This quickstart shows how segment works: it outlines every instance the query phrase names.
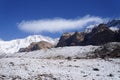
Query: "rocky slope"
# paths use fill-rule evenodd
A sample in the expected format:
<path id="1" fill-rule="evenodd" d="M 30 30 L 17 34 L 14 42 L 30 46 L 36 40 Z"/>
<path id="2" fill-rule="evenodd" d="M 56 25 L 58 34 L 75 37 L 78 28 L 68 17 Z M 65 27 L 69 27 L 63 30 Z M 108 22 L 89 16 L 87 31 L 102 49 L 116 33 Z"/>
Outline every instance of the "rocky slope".
<path id="1" fill-rule="evenodd" d="M 24 48 L 20 48 L 19 52 L 27 52 L 36 50 L 45 49 L 49 49 L 54 47 L 54 45 L 52 45 L 52 44 L 45 41 L 41 41 L 39 42 L 35 42 L 31 43 L 28 47 Z"/>

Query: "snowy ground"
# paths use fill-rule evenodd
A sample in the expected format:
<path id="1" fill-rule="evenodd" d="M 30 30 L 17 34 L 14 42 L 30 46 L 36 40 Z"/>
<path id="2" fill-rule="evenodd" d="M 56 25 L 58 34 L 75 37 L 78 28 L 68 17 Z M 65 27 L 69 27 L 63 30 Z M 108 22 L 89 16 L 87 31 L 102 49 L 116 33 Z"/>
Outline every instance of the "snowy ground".
<path id="1" fill-rule="evenodd" d="M 56 59 L 58 60 L 50 59 L 40 59 L 22 58 L 2 58 L 0 61 L 0 80 L 120 80 L 120 59 L 111 59 L 111 61 L 107 61 L 99 59 L 76 59 L 68 60 Z"/>
<path id="2" fill-rule="evenodd" d="M 0 80 L 120 80 L 120 59 L 110 59 L 106 61 L 107 60 L 97 59 L 85 59 L 87 56 L 92 54 L 92 52 L 99 46 L 75 46 L 77 47 L 73 47 L 55 48 L 47 50 L 41 50 L 37 51 L 20 53 L 8 54 L 1 53 L 0 56 Z M 78 59 L 73 59 L 73 58 L 77 58 Z"/>
<path id="3" fill-rule="evenodd" d="M 92 54 L 91 54 L 94 50 L 98 48 L 100 46 L 94 46 L 88 45 L 90 46 L 81 46 L 67 47 L 62 47 L 49 49 L 43 50 L 45 49 L 31 52 L 15 53 L 11 54 L 7 53 L 7 54 L 2 53 L 0 54 L 0 58 L 3 57 L 16 57 L 21 58 L 19 57 L 26 58 L 40 58 L 38 59 L 43 58 L 41 59 L 45 58 L 44 59 L 48 58 L 46 59 L 50 58 L 48 59 L 53 58 L 51 59 L 55 58 L 59 59 L 57 58 L 65 58 L 69 57 L 76 58 L 85 58 L 90 55 L 94 55 Z"/>

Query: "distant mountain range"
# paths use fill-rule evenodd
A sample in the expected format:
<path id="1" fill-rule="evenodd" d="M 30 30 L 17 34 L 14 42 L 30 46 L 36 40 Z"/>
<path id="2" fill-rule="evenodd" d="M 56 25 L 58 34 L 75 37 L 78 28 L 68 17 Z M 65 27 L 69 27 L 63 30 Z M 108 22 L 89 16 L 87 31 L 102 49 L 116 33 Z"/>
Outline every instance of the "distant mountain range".
<path id="1" fill-rule="evenodd" d="M 28 36 L 28 37 L 23 39 L 19 39 L 8 41 L 4 41 L 0 40 L 0 52 L 3 53 L 14 53 L 19 51 L 20 49 L 22 52 L 26 51 L 30 51 L 34 50 L 41 49 L 40 45 L 44 45 L 44 47 L 49 47 L 45 45 L 55 45 L 55 47 L 73 46 L 77 46 L 94 45 L 102 45 L 109 42 L 120 42 L 120 20 L 113 20 L 106 23 L 102 23 L 97 26 L 93 27 L 87 32 L 87 30 L 83 32 L 79 32 L 65 33 L 60 37 L 59 42 L 58 39 L 52 39 L 52 38 L 40 35 L 38 35 Z M 41 41 L 46 41 L 44 42 L 39 42 Z M 48 44 L 49 42 L 51 44 Z M 47 41 L 48 43 L 46 43 Z M 37 43 L 34 43 L 35 42 Z"/>
<path id="2" fill-rule="evenodd" d="M 72 46 L 80 46 L 85 45 L 83 46 L 88 45 L 100 45 L 110 42 L 120 42 L 120 20 L 113 20 L 109 22 L 105 24 L 106 23 L 102 23 L 97 26 L 93 27 L 90 29 L 89 28 L 89 32 L 86 32 L 87 30 L 84 32 L 78 32 L 68 33 L 64 33 L 61 37 L 57 45 L 57 47 Z"/>

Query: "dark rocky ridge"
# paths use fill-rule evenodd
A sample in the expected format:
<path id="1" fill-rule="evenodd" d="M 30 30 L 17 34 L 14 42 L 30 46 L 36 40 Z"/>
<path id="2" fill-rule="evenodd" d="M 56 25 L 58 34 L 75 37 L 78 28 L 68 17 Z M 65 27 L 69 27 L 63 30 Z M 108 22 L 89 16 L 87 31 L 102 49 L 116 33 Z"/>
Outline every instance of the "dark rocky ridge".
<path id="1" fill-rule="evenodd" d="M 98 27 L 93 28 L 93 30 L 85 36 L 84 44 L 87 45 L 100 45 L 110 42 L 116 42 L 117 35 L 116 37 L 115 35 L 119 33 L 114 32 L 108 28 L 105 24 L 101 24 L 99 25 L 98 26 Z M 118 39 L 118 41 L 119 41 L 119 40 Z"/>
<path id="2" fill-rule="evenodd" d="M 71 46 L 75 46 L 88 45 L 102 45 L 109 42 L 120 42 L 120 30 L 116 32 L 109 29 L 109 27 L 105 24 L 101 24 L 96 27 L 94 27 L 90 33 L 80 32 L 71 33 L 63 34 L 60 39 L 57 45 L 57 47 Z"/>
<path id="3" fill-rule="evenodd" d="M 86 35 L 83 31 L 83 33 L 79 32 L 75 32 L 73 33 L 66 33 L 62 35 L 57 45 L 57 47 L 71 46 L 77 46 L 81 44 L 81 46 L 84 39 L 85 34 Z"/>

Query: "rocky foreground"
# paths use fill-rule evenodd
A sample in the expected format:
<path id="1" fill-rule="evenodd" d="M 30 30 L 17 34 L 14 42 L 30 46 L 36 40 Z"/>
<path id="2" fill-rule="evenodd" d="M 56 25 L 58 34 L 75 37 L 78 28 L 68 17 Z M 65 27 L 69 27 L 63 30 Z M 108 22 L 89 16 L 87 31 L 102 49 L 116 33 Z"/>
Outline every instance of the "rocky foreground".
<path id="1" fill-rule="evenodd" d="M 107 61 L 100 59 L 71 59 L 73 60 L 65 59 L 59 59 L 53 60 L 55 59 L 41 59 L 23 58 L 4 58 L 0 59 L 0 80 L 120 80 L 120 59 L 110 59 Z"/>

